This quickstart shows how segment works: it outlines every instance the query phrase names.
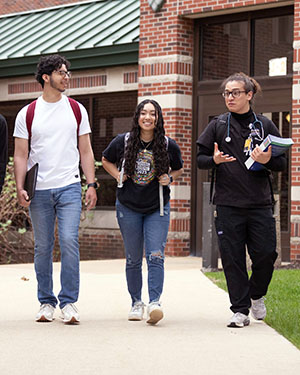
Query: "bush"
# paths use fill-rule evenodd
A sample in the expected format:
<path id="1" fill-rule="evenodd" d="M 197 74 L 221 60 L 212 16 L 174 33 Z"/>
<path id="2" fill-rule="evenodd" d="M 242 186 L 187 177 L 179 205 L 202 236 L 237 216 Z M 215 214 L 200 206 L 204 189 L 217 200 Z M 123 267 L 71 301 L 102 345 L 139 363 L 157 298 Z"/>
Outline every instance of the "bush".
<path id="1" fill-rule="evenodd" d="M 14 177 L 13 158 L 11 157 L 8 162 L 5 181 L 0 198 L 0 264 L 13 263 L 25 263 L 33 261 L 34 249 L 34 243 L 30 217 L 28 208 L 23 207 L 18 204 L 15 179 Z M 86 190 L 87 190 L 85 175 L 82 175 L 82 199 L 84 200 Z M 54 251 L 54 261 L 59 260 L 59 253 Z M 102 163 L 95 161 L 95 169 L 99 168 Z M 83 211 L 82 219 L 84 219 L 87 214 Z"/>
<path id="2" fill-rule="evenodd" d="M 31 233 L 26 233 L 31 227 L 31 223 L 28 209 L 19 205 L 17 200 L 16 185 L 14 177 L 13 162 L 13 158 L 10 158 L 7 168 L 5 181 L 0 198 L 0 242 L 1 246 L 0 257 L 0 263 L 23 262 L 29 262 L 33 257 L 33 241 Z"/>

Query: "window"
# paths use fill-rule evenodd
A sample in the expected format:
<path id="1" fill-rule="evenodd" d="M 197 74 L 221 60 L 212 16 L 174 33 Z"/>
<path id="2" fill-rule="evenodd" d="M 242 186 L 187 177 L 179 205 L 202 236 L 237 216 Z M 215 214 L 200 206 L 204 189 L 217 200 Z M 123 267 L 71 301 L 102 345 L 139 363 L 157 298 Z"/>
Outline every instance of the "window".
<path id="1" fill-rule="evenodd" d="M 292 42 L 293 38 L 293 16 L 282 16 L 270 18 L 255 20 L 254 23 L 254 73 L 255 76 L 261 76 L 265 75 L 272 76 L 276 76 L 292 74 L 293 50 Z"/>
<path id="2" fill-rule="evenodd" d="M 230 22 L 226 19 L 206 19 L 204 23 L 200 22 L 200 63 L 199 76 L 201 81 L 212 80 L 221 80 L 234 73 L 242 71 L 253 76 L 275 76 L 292 75 L 293 49 L 293 26 L 294 22 L 292 12 L 292 8 L 286 7 L 280 10 L 272 11 L 270 10 L 264 14 L 262 12 L 244 13 L 234 17 L 237 19 Z M 271 12 L 274 16 L 270 17 Z"/>
<path id="3" fill-rule="evenodd" d="M 202 80 L 222 79 L 234 72 L 239 71 L 248 71 L 247 59 L 247 21 L 243 22 L 239 22 L 223 24 L 209 25 L 209 27 L 203 27 L 202 34 Z"/>
<path id="4" fill-rule="evenodd" d="M 92 106 L 92 113 L 89 114 L 92 125 L 92 146 L 96 160 L 101 161 L 102 157 L 102 153 L 114 137 L 118 134 L 126 132 L 131 129 L 132 119 L 137 103 L 137 94 L 136 90 L 131 92 L 121 92 L 100 94 L 91 98 Z M 102 209 L 114 207 L 116 198 L 116 181 L 105 171 L 103 167 L 100 167 L 96 172 L 97 179 L 100 183 L 100 187 L 98 190 L 98 196 L 97 207 Z"/>

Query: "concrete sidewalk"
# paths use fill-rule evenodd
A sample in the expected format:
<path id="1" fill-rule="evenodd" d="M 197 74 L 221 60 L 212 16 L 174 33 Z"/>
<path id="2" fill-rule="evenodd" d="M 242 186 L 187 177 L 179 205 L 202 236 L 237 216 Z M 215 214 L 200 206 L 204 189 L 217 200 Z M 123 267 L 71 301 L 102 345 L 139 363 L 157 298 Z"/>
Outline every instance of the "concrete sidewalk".
<path id="1" fill-rule="evenodd" d="M 194 374 L 213 375 L 225 374 L 232 375 L 295 375 L 300 373 L 300 351 L 265 323 L 252 320 L 250 326 L 243 329 L 226 328 L 226 324 L 231 316 L 228 295 L 217 287 L 200 272 L 202 259 L 189 257 L 187 258 L 166 258 L 166 270 L 164 292 L 162 298 L 165 317 L 157 326 L 150 326 L 144 322 L 128 322 L 127 317 L 130 306 L 130 300 L 126 287 L 123 260 L 81 262 L 81 284 L 80 299 L 77 304 L 80 311 L 82 323 L 77 326 L 65 326 L 60 319 L 58 308 L 53 323 L 35 323 L 34 318 L 39 306 L 36 296 L 36 283 L 34 270 L 32 264 L 0 266 L 0 375 L 9 375 L 62 374 L 141 375 L 190 375 Z M 60 264 L 54 264 L 54 282 L 56 293 L 59 287 L 59 272 Z M 145 272 L 144 302 L 147 302 L 146 277 Z"/>

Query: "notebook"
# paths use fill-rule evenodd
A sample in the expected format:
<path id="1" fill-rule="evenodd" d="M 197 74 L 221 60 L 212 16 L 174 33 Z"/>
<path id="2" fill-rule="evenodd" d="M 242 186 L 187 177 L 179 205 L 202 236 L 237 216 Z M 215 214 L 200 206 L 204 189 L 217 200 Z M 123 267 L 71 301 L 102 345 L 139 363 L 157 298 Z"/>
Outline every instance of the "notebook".
<path id="1" fill-rule="evenodd" d="M 31 201 L 34 196 L 35 191 L 36 187 L 37 178 L 38 172 L 38 163 L 36 163 L 32 168 L 28 170 L 26 174 L 24 186 L 24 190 L 26 190 L 29 198 L 28 200 Z"/>

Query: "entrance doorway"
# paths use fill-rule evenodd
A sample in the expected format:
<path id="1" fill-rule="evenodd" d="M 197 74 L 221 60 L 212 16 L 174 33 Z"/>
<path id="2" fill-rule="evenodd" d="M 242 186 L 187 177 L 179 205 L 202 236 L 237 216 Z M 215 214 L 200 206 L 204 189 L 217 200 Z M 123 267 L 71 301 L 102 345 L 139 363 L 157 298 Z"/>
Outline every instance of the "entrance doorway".
<path id="1" fill-rule="evenodd" d="M 261 113 L 272 120 L 278 128 L 283 137 L 289 137 L 291 132 L 290 120 L 291 114 L 291 80 L 288 78 L 278 78 L 271 81 L 260 80 L 263 92 L 263 97 L 257 99 L 253 106 L 253 110 L 257 113 Z M 289 167 L 290 163 L 288 161 L 288 167 L 286 171 L 278 173 L 274 173 L 272 181 L 274 194 L 280 194 L 280 214 L 281 236 L 282 260 L 289 261 L 290 219 L 290 183 L 289 179 L 290 173 Z M 204 84 L 199 86 L 198 105 L 198 136 L 213 117 L 227 111 L 223 99 L 220 94 L 220 82 L 215 82 L 209 85 Z M 201 256 L 202 252 L 202 218 L 203 214 L 202 207 L 202 189 L 203 183 L 210 180 L 209 175 L 210 171 L 197 169 L 195 185 L 196 185 L 195 194 L 196 211 L 195 224 L 195 255 Z"/>
<path id="2" fill-rule="evenodd" d="M 196 29 L 196 49 L 195 64 L 199 68 L 195 70 L 194 105 L 194 120 L 193 133 L 195 141 L 213 117 L 227 111 L 220 90 L 221 82 L 232 73 L 243 71 L 247 74 L 255 77 L 262 87 L 262 97 L 257 97 L 252 109 L 257 113 L 262 113 L 273 121 L 278 128 L 283 137 L 291 137 L 292 79 L 292 57 L 293 23 L 292 8 L 286 7 L 282 9 L 278 9 L 265 15 L 261 12 L 233 15 L 231 22 L 228 17 L 200 20 Z M 209 181 L 209 171 L 196 169 L 196 147 L 193 153 L 192 190 L 192 215 L 191 252 L 198 256 L 202 256 L 202 222 L 203 212 L 202 208 L 203 182 Z M 274 174 L 273 185 L 274 194 L 280 194 L 281 244 L 283 261 L 289 261 L 290 254 L 290 162 L 285 172 Z M 273 71 L 272 63 L 278 58 L 283 64 L 284 72 Z M 284 27 L 284 36 L 280 31 Z M 264 38 L 259 37 L 264 34 Z"/>

